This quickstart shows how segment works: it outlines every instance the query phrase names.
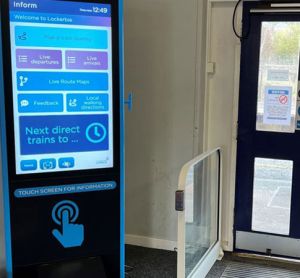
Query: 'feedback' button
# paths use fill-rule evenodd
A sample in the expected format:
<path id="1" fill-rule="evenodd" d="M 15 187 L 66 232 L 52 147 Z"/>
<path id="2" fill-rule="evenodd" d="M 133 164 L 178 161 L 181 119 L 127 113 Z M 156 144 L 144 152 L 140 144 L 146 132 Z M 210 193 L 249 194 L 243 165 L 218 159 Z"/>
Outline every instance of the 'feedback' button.
<path id="1" fill-rule="evenodd" d="M 18 95 L 18 109 L 19 113 L 33 113 L 54 112 L 63 112 L 63 95 L 61 94 L 22 94 Z"/>

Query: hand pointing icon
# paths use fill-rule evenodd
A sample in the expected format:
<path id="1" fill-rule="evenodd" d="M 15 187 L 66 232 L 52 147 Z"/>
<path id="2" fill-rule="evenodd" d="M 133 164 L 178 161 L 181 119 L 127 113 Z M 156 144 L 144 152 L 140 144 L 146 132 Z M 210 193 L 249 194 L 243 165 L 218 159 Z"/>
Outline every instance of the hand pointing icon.
<path id="1" fill-rule="evenodd" d="M 71 217 L 70 212 L 68 208 L 61 207 L 60 212 L 59 210 L 61 217 L 61 231 L 57 230 L 59 229 L 54 229 L 52 232 L 53 236 L 61 243 L 64 248 L 68 248 L 81 246 L 83 242 L 84 238 L 84 226 L 81 224 L 72 224 L 71 221 Z"/>

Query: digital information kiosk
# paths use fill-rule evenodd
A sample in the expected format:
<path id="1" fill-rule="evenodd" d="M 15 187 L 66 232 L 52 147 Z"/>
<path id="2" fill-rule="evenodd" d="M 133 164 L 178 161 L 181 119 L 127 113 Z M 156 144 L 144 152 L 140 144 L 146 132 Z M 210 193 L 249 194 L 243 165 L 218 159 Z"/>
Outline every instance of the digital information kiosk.
<path id="1" fill-rule="evenodd" d="M 1 277 L 51 277 L 55 278 L 82 277 L 124 277 L 124 225 L 123 124 L 123 55 L 122 0 L 89 0 L 85 1 L 53 0 L 3 0 L 0 7 L 1 11 L 1 91 L 1 166 L 0 251 Z"/>

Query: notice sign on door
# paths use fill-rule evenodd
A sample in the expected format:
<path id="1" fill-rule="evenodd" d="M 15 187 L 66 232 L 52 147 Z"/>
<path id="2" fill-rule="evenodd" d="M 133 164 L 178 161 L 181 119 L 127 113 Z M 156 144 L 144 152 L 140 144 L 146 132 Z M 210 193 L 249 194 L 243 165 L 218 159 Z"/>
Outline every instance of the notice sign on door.
<path id="1" fill-rule="evenodd" d="M 291 121 L 291 115 L 292 93 L 292 87 L 285 87 L 278 86 L 274 87 L 266 87 L 265 91 L 264 100 L 264 115 L 263 120 L 264 124 L 273 125 L 290 125 Z"/>

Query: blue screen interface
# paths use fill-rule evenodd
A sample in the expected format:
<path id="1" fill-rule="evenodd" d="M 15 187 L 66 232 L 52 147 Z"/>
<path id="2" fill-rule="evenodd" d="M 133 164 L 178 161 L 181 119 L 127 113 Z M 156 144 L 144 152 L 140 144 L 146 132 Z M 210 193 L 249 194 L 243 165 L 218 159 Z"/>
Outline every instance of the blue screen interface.
<path id="1" fill-rule="evenodd" d="M 50 0 L 34 0 L 26 1 L 10 0 L 10 25 L 13 96 L 16 174 L 24 174 L 110 168 L 114 166 L 113 155 L 113 98 L 111 5 L 77 2 Z"/>

